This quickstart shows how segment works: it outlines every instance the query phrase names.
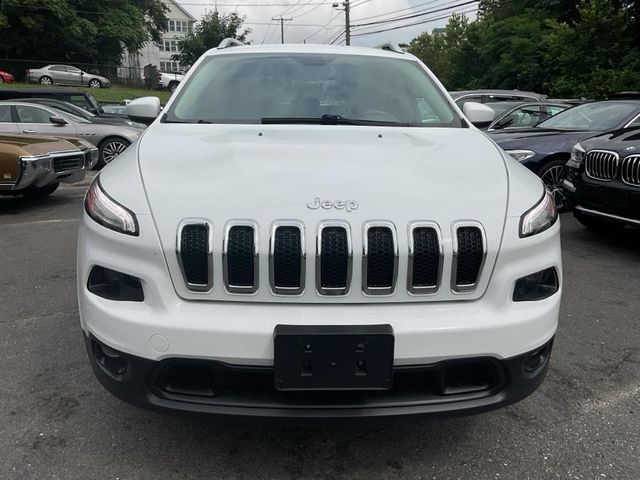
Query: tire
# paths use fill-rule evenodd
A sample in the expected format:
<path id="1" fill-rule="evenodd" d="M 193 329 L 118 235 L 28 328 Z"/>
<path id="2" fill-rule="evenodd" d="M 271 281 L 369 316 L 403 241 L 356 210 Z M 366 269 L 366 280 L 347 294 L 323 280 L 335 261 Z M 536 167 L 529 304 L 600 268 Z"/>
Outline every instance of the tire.
<path id="1" fill-rule="evenodd" d="M 89 87 L 92 88 L 102 88 L 102 83 L 100 80 L 96 79 L 91 79 L 88 84 Z"/>
<path id="2" fill-rule="evenodd" d="M 172 93 L 175 91 L 179 84 L 179 82 L 173 81 L 169 83 L 168 88 Z"/>
<path id="3" fill-rule="evenodd" d="M 577 211 L 574 211 L 574 217 L 585 227 L 592 231 L 603 234 L 613 234 L 618 232 L 626 226 L 622 223 L 608 220 L 588 215 L 583 214 Z"/>
<path id="4" fill-rule="evenodd" d="M 99 146 L 99 161 L 98 163 L 99 167 L 103 167 L 109 163 L 122 153 L 130 144 L 131 142 L 121 137 L 108 137 L 101 142 Z"/>
<path id="5" fill-rule="evenodd" d="M 22 195 L 26 198 L 31 199 L 40 199 L 50 195 L 56 191 L 59 186 L 59 183 L 53 183 L 47 185 L 43 187 L 29 187 L 22 191 Z"/>
<path id="6" fill-rule="evenodd" d="M 562 185 L 562 181 L 566 178 L 567 171 L 566 160 L 557 159 L 559 160 L 553 160 L 547 163 L 537 172 L 548 190 L 553 194 L 559 212 L 563 212 L 569 209 L 571 202 L 571 193 Z"/>
<path id="7" fill-rule="evenodd" d="M 39 82 L 41 85 L 45 85 L 48 86 L 53 85 L 53 81 L 51 77 L 45 75 L 39 78 Z"/>

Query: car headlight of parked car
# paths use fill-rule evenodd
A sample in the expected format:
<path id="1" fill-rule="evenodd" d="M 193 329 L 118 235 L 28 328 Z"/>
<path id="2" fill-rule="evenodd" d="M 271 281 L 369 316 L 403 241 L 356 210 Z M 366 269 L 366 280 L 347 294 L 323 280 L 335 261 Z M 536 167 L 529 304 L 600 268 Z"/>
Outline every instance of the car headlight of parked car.
<path id="1" fill-rule="evenodd" d="M 508 154 L 516 160 L 520 162 L 524 161 L 532 157 L 537 153 L 531 150 L 506 150 L 507 155 Z"/>
<path id="2" fill-rule="evenodd" d="M 579 142 L 572 149 L 570 158 L 568 162 L 567 161 L 567 166 L 571 168 L 579 168 L 583 161 L 586 152 Z"/>
<path id="3" fill-rule="evenodd" d="M 519 234 L 521 238 L 528 237 L 542 232 L 548 229 L 555 223 L 558 218 L 558 212 L 553 195 L 549 191 L 545 190 L 543 197 L 536 205 L 522 215 L 520 222 L 520 229 Z"/>
<path id="4" fill-rule="evenodd" d="M 89 188 L 85 197 L 85 209 L 88 215 L 95 221 L 105 227 L 120 233 L 135 236 L 139 235 L 138 223 L 135 214 L 112 198 L 104 191 L 97 176 Z"/>

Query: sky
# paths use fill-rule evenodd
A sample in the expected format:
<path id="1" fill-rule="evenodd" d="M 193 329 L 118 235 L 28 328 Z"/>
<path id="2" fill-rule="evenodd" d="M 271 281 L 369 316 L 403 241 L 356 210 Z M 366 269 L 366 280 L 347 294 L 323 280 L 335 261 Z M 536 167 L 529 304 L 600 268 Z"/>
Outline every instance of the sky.
<path id="1" fill-rule="evenodd" d="M 332 7 L 332 3 L 342 3 L 343 0 L 217 0 L 175 0 L 197 19 L 216 7 L 223 12 L 235 11 L 246 16 L 246 26 L 253 31 L 249 37 L 252 43 L 280 43 L 280 22 L 271 19 L 282 16 L 293 20 L 285 22 L 285 43 L 329 43 L 344 31 L 345 20 L 344 12 Z M 356 27 L 352 28 L 352 45 L 372 46 L 387 42 L 407 43 L 424 31 L 430 31 L 434 28 L 443 27 L 447 21 L 445 17 L 455 12 L 467 12 L 469 18 L 475 18 L 474 10 L 478 3 L 462 0 L 351 0 L 351 24 L 355 25 L 383 20 L 400 16 L 425 14 L 418 17 L 385 24 Z M 428 20 L 428 22 L 410 27 L 368 35 L 357 36 L 356 34 Z M 338 43 L 343 42 L 344 36 L 340 36 Z"/>

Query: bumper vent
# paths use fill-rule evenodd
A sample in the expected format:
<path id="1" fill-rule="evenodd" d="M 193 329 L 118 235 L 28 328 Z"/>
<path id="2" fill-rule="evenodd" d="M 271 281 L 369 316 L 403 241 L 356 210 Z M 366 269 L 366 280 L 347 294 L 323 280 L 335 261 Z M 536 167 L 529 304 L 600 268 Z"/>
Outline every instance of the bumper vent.
<path id="1" fill-rule="evenodd" d="M 585 167 L 586 174 L 591 178 L 604 181 L 610 181 L 616 178 L 618 174 L 619 164 L 619 157 L 617 153 L 603 150 L 593 150 L 588 152 L 586 156 Z"/>
<path id="2" fill-rule="evenodd" d="M 212 270 L 212 228 L 208 223 L 202 222 L 197 223 L 185 223 L 181 226 L 179 234 L 178 253 L 178 257 L 187 288 L 193 291 L 207 291 L 211 289 L 213 279 Z"/>
<path id="3" fill-rule="evenodd" d="M 395 230 L 392 224 L 385 222 L 373 223 L 365 225 L 363 256 L 363 291 L 369 295 L 388 295 L 393 293 L 395 287 L 397 272 L 398 249 Z"/>
<path id="4" fill-rule="evenodd" d="M 64 157 L 54 158 L 53 163 L 54 172 L 59 173 L 71 172 L 73 171 L 82 169 L 84 166 L 84 160 L 83 156 L 76 156 L 72 157 Z"/>
<path id="5" fill-rule="evenodd" d="M 317 268 L 317 291 L 323 295 L 347 295 L 350 289 L 352 252 L 349 226 L 341 223 L 337 224 L 326 223 L 321 226 L 318 237 Z"/>
<path id="6" fill-rule="evenodd" d="M 440 282 L 442 267 L 442 247 L 436 225 L 414 224 L 410 227 L 409 250 L 408 287 L 410 292 L 416 294 L 429 294 L 437 292 Z"/>
<path id="7" fill-rule="evenodd" d="M 629 185 L 636 186 L 640 186 L 640 155 L 628 155 L 622 162 L 621 169 L 621 173 L 623 182 Z"/>
<path id="8" fill-rule="evenodd" d="M 467 292 L 472 291 L 476 288 L 486 252 L 486 247 L 483 233 L 480 227 L 476 225 L 459 225 L 456 229 L 454 252 L 454 279 L 453 290 L 459 292 Z"/>
<path id="9" fill-rule="evenodd" d="M 237 224 L 228 225 L 226 232 L 223 248 L 225 285 L 228 291 L 232 293 L 254 293 L 258 287 L 258 274 L 257 227 L 252 223 L 241 223 Z"/>
<path id="10" fill-rule="evenodd" d="M 271 239 L 270 281 L 273 293 L 282 295 L 300 295 L 305 289 L 305 270 L 304 237 L 302 224 L 291 224 L 278 224 L 274 226 Z"/>

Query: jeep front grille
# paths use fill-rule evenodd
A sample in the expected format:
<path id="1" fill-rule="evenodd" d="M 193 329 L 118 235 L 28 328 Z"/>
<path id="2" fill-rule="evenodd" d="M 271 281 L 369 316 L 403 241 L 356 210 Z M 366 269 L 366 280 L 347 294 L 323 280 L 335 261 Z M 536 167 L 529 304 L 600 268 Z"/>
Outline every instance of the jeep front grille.
<path id="1" fill-rule="evenodd" d="M 276 222 L 273 227 L 270 242 L 270 281 L 273 293 L 281 295 L 299 295 L 305 290 L 305 266 L 306 256 L 304 250 L 305 242 L 303 225 L 298 222 Z"/>
<path id="2" fill-rule="evenodd" d="M 486 253 L 486 244 L 482 230 L 480 226 L 476 224 L 468 224 L 458 224 L 455 229 L 454 244 L 453 273 L 454 273 L 452 289 L 457 292 L 467 292 L 475 289 L 477 285 L 479 277 L 484 261 Z"/>
<path id="3" fill-rule="evenodd" d="M 397 274 L 398 248 L 394 224 L 387 222 L 372 222 L 365 225 L 363 240 L 363 279 L 362 286 L 363 292 L 369 295 L 388 295 L 394 292 Z"/>
<path id="4" fill-rule="evenodd" d="M 588 177 L 598 180 L 610 181 L 616 178 L 618 174 L 619 164 L 619 157 L 617 153 L 609 151 L 599 150 L 592 150 L 587 153 L 585 163 L 585 170 Z"/>
<path id="5" fill-rule="evenodd" d="M 413 223 L 409 229 L 409 253 L 408 276 L 408 288 L 411 293 L 416 294 L 428 294 L 437 293 L 441 278 L 443 258 L 442 244 L 437 225 L 430 223 Z"/>
<path id="6" fill-rule="evenodd" d="M 352 260 L 351 233 L 349 226 L 346 222 L 327 222 L 320 225 L 317 240 L 317 291 L 322 295 L 346 295 L 350 291 Z"/>
<path id="7" fill-rule="evenodd" d="M 629 185 L 636 186 L 640 186 L 640 155 L 635 154 L 627 156 L 622 162 L 621 167 L 621 174 L 623 182 Z"/>
<path id="8" fill-rule="evenodd" d="M 213 276 L 212 251 L 212 227 L 208 222 L 201 220 L 185 220 L 179 228 L 177 251 L 180 265 L 187 289 L 198 292 L 204 292 L 208 291 L 212 288 Z"/>
<path id="9" fill-rule="evenodd" d="M 229 293 L 255 293 L 258 288 L 258 258 L 257 227 L 255 223 L 248 221 L 240 221 L 227 224 L 225 231 L 223 250 L 223 262 L 225 287 Z"/>

